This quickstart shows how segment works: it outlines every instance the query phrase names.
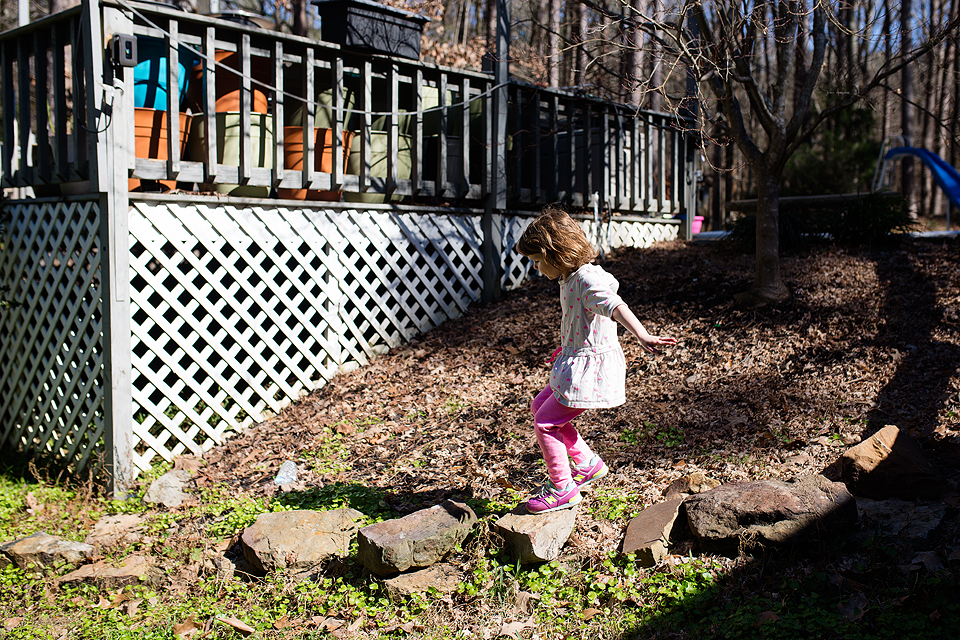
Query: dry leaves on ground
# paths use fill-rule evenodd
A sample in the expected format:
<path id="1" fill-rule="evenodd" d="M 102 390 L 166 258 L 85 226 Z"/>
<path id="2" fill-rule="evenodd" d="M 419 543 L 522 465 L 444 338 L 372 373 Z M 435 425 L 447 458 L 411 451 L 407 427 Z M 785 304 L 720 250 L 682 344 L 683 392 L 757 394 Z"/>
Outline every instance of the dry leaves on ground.
<path id="1" fill-rule="evenodd" d="M 664 487 L 680 476 L 698 470 L 719 481 L 788 477 L 823 471 L 847 446 L 886 424 L 895 424 L 915 435 L 954 481 L 960 459 L 960 377 L 960 273 L 957 246 L 951 241 L 915 240 L 896 251 L 858 254 L 832 249 L 783 258 L 783 277 L 794 295 L 788 302 L 759 309 L 738 308 L 732 300 L 752 282 L 753 259 L 715 247 L 675 242 L 615 253 L 602 265 L 619 279 L 622 296 L 651 332 L 676 336 L 679 344 L 660 356 L 647 356 L 621 331 L 628 362 L 627 403 L 621 407 L 587 412 L 576 422 L 580 432 L 615 472 L 592 493 L 578 529 L 581 550 L 599 554 L 615 548 L 618 540 L 598 524 L 610 516 L 603 510 L 605 495 L 628 496 L 638 507 L 660 501 Z M 206 482 L 227 482 L 238 491 L 273 492 L 272 478 L 285 458 L 299 461 L 305 486 L 338 481 L 383 489 L 385 503 L 401 514 L 453 497 L 508 501 L 545 481 L 544 469 L 531 426 L 528 403 L 548 382 L 547 360 L 556 346 L 559 321 L 557 284 L 539 279 L 505 295 L 500 303 L 476 307 L 365 366 L 340 376 L 275 417 L 209 452 L 203 477 Z"/>

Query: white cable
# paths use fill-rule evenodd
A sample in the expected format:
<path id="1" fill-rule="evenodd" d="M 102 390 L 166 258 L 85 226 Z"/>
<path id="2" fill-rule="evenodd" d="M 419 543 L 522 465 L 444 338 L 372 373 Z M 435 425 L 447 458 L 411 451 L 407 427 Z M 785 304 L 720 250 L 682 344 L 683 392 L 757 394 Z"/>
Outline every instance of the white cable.
<path id="1" fill-rule="evenodd" d="M 496 90 L 509 84 L 505 82 L 496 85 L 485 91 L 460 102 L 415 111 L 383 112 L 368 111 L 341 107 L 345 113 L 375 116 L 401 116 L 422 115 L 433 112 L 460 107 L 491 94 Z M 274 86 L 259 81 L 254 78 L 250 77 L 250 81 L 269 91 L 274 92 L 301 102 L 305 105 L 309 104 L 320 108 L 335 111 L 335 107 L 310 100 L 287 92 Z M 123 0 L 114 0 L 119 4 L 138 16 L 149 25 L 171 39 L 172 35 Z M 191 49 L 192 53 L 196 54 L 208 64 L 216 65 L 239 77 L 243 77 L 242 73 L 217 61 L 208 54 Z M 187 47 L 184 43 L 182 46 Z"/>

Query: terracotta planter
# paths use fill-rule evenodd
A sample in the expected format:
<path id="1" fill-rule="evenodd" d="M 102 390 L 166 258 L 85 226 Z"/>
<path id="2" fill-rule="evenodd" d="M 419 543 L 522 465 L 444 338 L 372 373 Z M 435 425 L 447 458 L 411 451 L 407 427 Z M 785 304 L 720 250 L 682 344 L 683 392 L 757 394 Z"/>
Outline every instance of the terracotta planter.
<path id="1" fill-rule="evenodd" d="M 303 127 L 284 127 L 284 168 L 288 170 L 302 170 L 304 154 L 303 133 Z M 330 128 L 315 128 L 314 151 L 314 165 L 317 170 L 324 173 L 332 173 L 333 159 L 332 139 L 334 134 Z M 286 189 L 280 188 L 277 193 L 281 199 L 320 201 L 340 201 L 342 197 L 342 191 L 322 191 L 302 189 Z M 344 156 L 343 171 L 347 166 L 351 144 L 355 133 L 350 131 L 343 131 L 342 148 Z"/>
<path id="2" fill-rule="evenodd" d="M 144 108 L 135 108 L 135 156 L 139 158 L 164 160 L 168 159 L 167 130 L 167 111 Z M 128 191 L 168 191 L 176 188 L 176 181 L 170 180 L 151 180 L 129 179 L 128 184 Z M 181 112 L 179 116 L 180 152 L 181 159 L 184 155 L 186 150 L 186 143 L 192 123 L 192 115 Z"/>
<path id="3" fill-rule="evenodd" d="M 219 113 L 226 112 L 241 112 L 241 78 L 239 74 L 241 65 L 240 54 L 233 52 L 219 50 L 214 53 L 218 65 L 216 71 L 216 90 L 215 111 Z M 203 112 L 206 106 L 205 95 L 204 64 L 202 62 L 194 67 L 190 87 L 190 102 L 195 111 Z M 272 85 L 272 76 L 269 59 L 252 57 L 251 62 L 251 77 L 258 82 L 268 85 Z M 260 84 L 251 83 L 251 111 L 257 113 L 269 113 L 269 105 L 267 95 Z M 234 73 L 228 69 L 234 69 L 239 73 Z"/>

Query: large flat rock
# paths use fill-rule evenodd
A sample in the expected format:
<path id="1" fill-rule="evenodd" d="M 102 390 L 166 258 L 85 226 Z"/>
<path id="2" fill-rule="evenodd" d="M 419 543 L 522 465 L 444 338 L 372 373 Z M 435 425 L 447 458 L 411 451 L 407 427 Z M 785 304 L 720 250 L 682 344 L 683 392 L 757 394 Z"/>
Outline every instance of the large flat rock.
<path id="1" fill-rule="evenodd" d="M 926 543 L 934 532 L 945 520 L 948 506 L 942 503 L 921 504 L 916 502 L 893 499 L 878 501 L 864 498 L 857 501 L 861 517 L 861 528 L 864 532 L 882 539 L 907 545 L 916 545 Z"/>
<path id="2" fill-rule="evenodd" d="M 128 545 L 137 543 L 142 539 L 143 529 L 142 516 L 135 514 L 121 514 L 112 516 L 104 516 L 95 524 L 92 531 L 87 536 L 84 541 L 88 544 L 101 547 L 110 547 L 120 545 Z"/>
<path id="3" fill-rule="evenodd" d="M 364 566 L 374 573 L 384 575 L 405 571 L 412 568 L 428 567 L 443 560 L 470 532 L 477 521 L 477 515 L 466 505 L 448 500 L 436 506 L 421 510 L 403 517 L 369 525 L 360 530 L 358 537 L 358 556 Z"/>
<path id="4" fill-rule="evenodd" d="M 93 564 L 85 565 L 59 579 L 60 584 L 88 582 L 106 590 L 120 589 L 126 586 L 142 583 L 153 585 L 158 585 L 164 581 L 164 572 L 155 566 L 149 557 L 138 555 L 132 555 L 118 563 L 114 563 L 102 560 Z"/>
<path id="5" fill-rule="evenodd" d="M 710 550 L 737 548 L 740 544 L 753 542 L 772 545 L 797 544 L 836 537 L 849 531 L 850 526 L 857 522 L 858 515 L 856 502 L 843 483 L 833 482 L 822 475 L 802 477 L 790 482 L 771 480 L 730 483 L 686 499 L 685 506 L 689 528 L 703 549 Z"/>
<path id="6" fill-rule="evenodd" d="M 38 532 L 29 536 L 5 543 L 0 546 L 0 568 L 7 566 L 12 563 L 24 570 L 28 569 L 31 565 L 38 569 L 61 562 L 77 565 L 96 555 L 95 548 L 90 544 L 74 542 L 60 537 L 50 535 L 44 532 Z"/>
<path id="7" fill-rule="evenodd" d="M 278 568 L 298 573 L 310 571 L 332 557 L 343 557 L 348 553 L 350 544 L 359 527 L 356 521 L 364 516 L 358 511 L 346 508 L 322 512 L 305 510 L 261 514 L 253 525 L 243 531 L 240 541 L 244 556 L 253 567 L 261 571 L 271 571 Z"/>
<path id="8" fill-rule="evenodd" d="M 462 574 L 458 568 L 448 564 L 438 564 L 427 568 L 398 575 L 392 578 L 384 580 L 384 585 L 388 593 L 396 596 L 405 597 L 417 593 L 424 593 L 431 589 L 435 589 L 442 594 L 454 593 L 462 580 Z"/>

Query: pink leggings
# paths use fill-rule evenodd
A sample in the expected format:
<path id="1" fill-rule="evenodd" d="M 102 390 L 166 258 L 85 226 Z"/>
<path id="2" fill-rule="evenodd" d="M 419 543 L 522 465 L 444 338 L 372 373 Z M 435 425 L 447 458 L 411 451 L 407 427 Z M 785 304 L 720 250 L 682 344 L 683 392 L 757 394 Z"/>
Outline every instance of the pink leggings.
<path id="1" fill-rule="evenodd" d="M 536 396 L 531 405 L 531 410 L 534 414 L 535 431 L 551 481 L 558 487 L 566 487 L 572 479 L 571 470 L 568 460 L 568 454 L 578 465 L 589 461 L 593 454 L 591 450 L 570 422 L 583 413 L 586 409 L 568 407 L 560 403 L 553 394 L 552 389 L 548 386 Z"/>

